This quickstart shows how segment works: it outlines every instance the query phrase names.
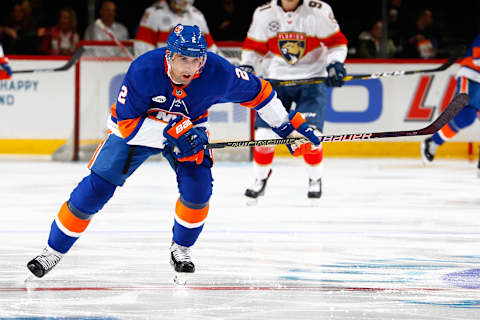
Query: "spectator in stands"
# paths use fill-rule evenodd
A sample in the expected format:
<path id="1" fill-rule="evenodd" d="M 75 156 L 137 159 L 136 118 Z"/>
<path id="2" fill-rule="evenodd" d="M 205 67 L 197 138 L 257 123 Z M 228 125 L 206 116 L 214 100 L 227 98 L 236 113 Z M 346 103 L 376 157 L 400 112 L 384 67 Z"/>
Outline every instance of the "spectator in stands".
<path id="1" fill-rule="evenodd" d="M 129 36 L 127 28 L 122 24 L 115 21 L 116 15 L 116 5 L 114 1 L 110 0 L 106 0 L 101 2 L 99 10 L 99 18 L 93 23 L 88 26 L 84 34 L 84 40 L 103 41 L 113 41 L 113 38 L 106 32 L 110 32 L 117 40 L 121 41 L 128 40 Z M 95 47 L 95 55 L 104 56 L 118 56 L 122 55 L 121 49 L 117 47 Z"/>
<path id="2" fill-rule="evenodd" d="M 434 30 L 434 18 L 432 12 L 428 9 L 422 9 L 418 15 L 415 24 L 409 28 L 409 29 L 406 33 L 404 52 L 404 57 L 409 58 L 420 58 L 425 59 L 437 57 L 438 45 L 438 39 Z"/>
<path id="3" fill-rule="evenodd" d="M 209 31 L 204 15 L 197 9 L 193 6 L 194 0 L 167 0 L 165 1 L 157 1 L 151 6 L 146 9 L 139 26 L 136 34 L 134 48 L 135 55 L 138 56 L 155 48 L 165 46 L 167 38 L 174 26 L 180 23 L 187 25 L 197 25 L 202 33 L 205 35 L 209 51 L 220 53 L 217 47 L 214 43 Z"/>
<path id="4" fill-rule="evenodd" d="M 360 58 L 380 58 L 380 50 L 382 35 L 382 21 L 378 20 L 371 26 L 370 31 L 365 31 L 361 32 L 359 36 L 359 40 L 357 56 Z M 386 54 L 385 58 L 391 58 L 395 57 L 396 49 L 395 45 L 391 39 L 387 39 L 387 45 Z"/>
<path id="5" fill-rule="evenodd" d="M 0 35 L 4 49 L 7 54 L 38 54 L 38 49 L 40 41 L 37 32 L 35 19 L 31 15 L 31 10 L 29 1 L 25 1 L 19 2 L 15 2 L 12 7 L 6 25 L 0 28 Z"/>
<path id="6" fill-rule="evenodd" d="M 220 0 L 219 10 L 210 18 L 209 22 L 212 27 L 212 36 L 218 41 L 232 40 L 241 41 L 245 39 L 248 28 L 248 26 L 245 22 L 245 16 L 239 11 L 238 0 Z"/>
<path id="7" fill-rule="evenodd" d="M 117 39 L 121 41 L 130 39 L 127 28 L 122 24 L 115 21 L 116 15 L 116 5 L 114 1 L 110 0 L 106 0 L 101 3 L 99 11 L 99 19 L 88 26 L 85 32 L 84 37 L 85 40 L 110 41 L 112 40 L 105 31 L 101 28 L 99 26 L 98 20 L 105 26 L 114 34 Z"/>
<path id="8" fill-rule="evenodd" d="M 76 13 L 71 7 L 65 7 L 60 10 L 58 17 L 58 21 L 57 25 L 49 29 L 47 34 L 44 38 L 42 45 L 42 51 L 51 55 L 72 55 L 76 48 L 78 42 L 80 38 L 76 30 L 77 24 Z"/>

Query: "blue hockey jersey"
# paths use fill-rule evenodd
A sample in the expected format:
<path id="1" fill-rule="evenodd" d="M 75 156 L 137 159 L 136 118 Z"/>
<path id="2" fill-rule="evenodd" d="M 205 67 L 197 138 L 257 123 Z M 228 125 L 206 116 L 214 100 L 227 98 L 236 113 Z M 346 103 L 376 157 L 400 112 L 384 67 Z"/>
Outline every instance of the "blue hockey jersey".
<path id="1" fill-rule="evenodd" d="M 170 120 L 180 115 L 190 119 L 194 125 L 207 126 L 208 118 L 208 108 L 217 103 L 230 102 L 239 103 L 243 106 L 257 110 L 266 109 L 274 109 L 273 116 L 263 118 L 270 124 L 275 127 L 279 126 L 287 117 L 286 112 L 277 98 L 275 92 L 269 83 L 236 67 L 223 58 L 208 51 L 206 63 L 201 71 L 197 73 L 189 84 L 184 86 L 177 86 L 172 83 L 168 75 L 168 67 L 165 56 L 166 47 L 150 51 L 142 55 L 131 64 L 122 84 L 116 103 L 111 108 L 111 116 L 109 120 L 109 129 L 116 135 L 125 139 L 128 144 L 163 148 L 164 139 L 163 130 Z"/>

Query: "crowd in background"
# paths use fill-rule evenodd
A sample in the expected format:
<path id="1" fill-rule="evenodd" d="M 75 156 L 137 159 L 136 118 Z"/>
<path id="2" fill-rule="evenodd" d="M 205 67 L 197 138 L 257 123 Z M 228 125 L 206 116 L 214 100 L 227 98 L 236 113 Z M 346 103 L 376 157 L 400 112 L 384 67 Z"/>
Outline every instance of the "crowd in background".
<path id="1" fill-rule="evenodd" d="M 452 55 L 452 48 L 461 45 L 468 46 L 480 29 L 480 22 L 475 14 L 480 12 L 480 1 L 460 1 L 454 6 L 436 1 L 388 0 L 388 35 L 386 45 L 386 51 L 381 57 L 392 58 L 444 58 Z M 91 1 L 57 0 L 6 0 L 0 18 L 0 37 L 6 54 L 32 54 L 71 55 L 80 39 L 94 40 L 91 31 Z M 349 42 L 349 57 L 362 58 L 375 58 L 380 57 L 380 41 L 382 37 L 382 0 L 374 0 L 357 2 L 332 0 L 328 2 L 333 8 L 341 27 Z M 196 0 L 195 5 L 205 16 L 212 36 L 216 42 L 227 41 L 243 41 L 246 36 L 255 8 L 267 2 L 266 0 Z M 144 10 L 154 2 L 153 0 L 138 0 L 133 3 L 126 0 L 105 1 L 97 0 L 95 4 L 95 17 L 103 16 L 116 21 L 117 27 L 122 29 L 125 38 L 133 39 Z"/>

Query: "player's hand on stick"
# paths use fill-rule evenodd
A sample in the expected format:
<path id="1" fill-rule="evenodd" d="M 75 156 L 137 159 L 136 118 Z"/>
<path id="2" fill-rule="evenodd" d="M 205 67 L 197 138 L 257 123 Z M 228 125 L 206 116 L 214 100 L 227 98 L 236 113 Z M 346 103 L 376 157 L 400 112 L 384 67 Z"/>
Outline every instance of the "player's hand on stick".
<path id="1" fill-rule="evenodd" d="M 181 117 L 178 117 L 170 122 L 165 128 L 163 134 L 169 143 L 175 146 L 174 150 L 174 154 L 177 160 L 181 162 L 191 161 L 200 164 L 203 162 L 204 154 L 204 145 L 208 143 L 208 136 L 205 128 L 201 127 L 195 128 L 189 119 Z"/>
<path id="2" fill-rule="evenodd" d="M 343 63 L 339 62 L 335 62 L 330 64 L 326 67 L 326 68 L 328 75 L 328 76 L 326 80 L 326 84 L 330 87 L 340 87 L 344 84 L 343 79 L 346 75 L 346 70 Z"/>
<path id="3" fill-rule="evenodd" d="M 289 120 L 277 128 L 272 128 L 272 130 L 282 138 L 297 138 L 304 137 L 304 139 L 298 139 L 294 144 L 286 145 L 292 155 L 296 156 L 300 156 L 311 151 L 311 150 L 315 148 L 314 146 L 319 146 L 321 142 L 320 138 L 322 135 L 320 131 L 315 128 L 311 127 L 307 124 L 305 118 L 299 113 L 292 110 L 289 114 Z"/>
<path id="4" fill-rule="evenodd" d="M 2 68 L 2 70 L 0 70 L 0 80 L 9 79 L 10 79 L 12 74 L 12 70 L 6 57 L 2 57 L 1 59 L 0 57 L 0 65 Z"/>

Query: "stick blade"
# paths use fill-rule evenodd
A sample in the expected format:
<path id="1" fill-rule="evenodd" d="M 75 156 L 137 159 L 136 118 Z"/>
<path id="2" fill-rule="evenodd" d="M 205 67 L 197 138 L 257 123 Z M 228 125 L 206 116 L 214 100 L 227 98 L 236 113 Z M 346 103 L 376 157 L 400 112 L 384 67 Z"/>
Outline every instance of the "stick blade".
<path id="1" fill-rule="evenodd" d="M 462 93 L 456 95 L 441 114 L 434 122 L 424 129 L 422 130 L 421 134 L 433 134 L 439 130 L 450 121 L 468 104 L 469 98 L 468 94 Z"/>

